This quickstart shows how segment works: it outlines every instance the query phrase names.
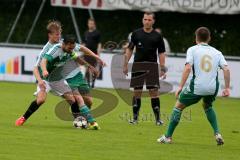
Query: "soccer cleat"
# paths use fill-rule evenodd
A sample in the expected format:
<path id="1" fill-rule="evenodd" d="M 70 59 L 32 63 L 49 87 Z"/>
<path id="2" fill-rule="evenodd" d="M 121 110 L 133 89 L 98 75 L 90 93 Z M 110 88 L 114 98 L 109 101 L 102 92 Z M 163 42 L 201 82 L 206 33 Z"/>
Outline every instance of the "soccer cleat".
<path id="1" fill-rule="evenodd" d="M 157 120 L 159 121 L 156 121 L 156 125 L 159 126 L 163 125 L 165 123 L 161 120 Z"/>
<path id="2" fill-rule="evenodd" d="M 223 145 L 224 143 L 224 141 L 221 135 L 222 134 L 217 133 L 215 136 L 215 138 L 218 146 L 219 145 Z"/>
<path id="3" fill-rule="evenodd" d="M 26 119 L 22 116 L 23 117 L 18 118 L 15 123 L 16 126 L 21 126 L 25 123 Z"/>
<path id="4" fill-rule="evenodd" d="M 92 122 L 94 123 L 89 123 L 88 128 L 86 129 L 95 130 L 100 130 L 101 129 L 97 122 Z"/>
<path id="5" fill-rule="evenodd" d="M 170 137 L 166 137 L 165 135 L 161 135 L 163 136 L 157 139 L 158 144 L 159 143 L 170 144 L 172 143 L 172 138 Z"/>
<path id="6" fill-rule="evenodd" d="M 129 121 L 129 124 L 135 125 L 138 124 L 138 121 L 134 119 L 133 119 Z"/>

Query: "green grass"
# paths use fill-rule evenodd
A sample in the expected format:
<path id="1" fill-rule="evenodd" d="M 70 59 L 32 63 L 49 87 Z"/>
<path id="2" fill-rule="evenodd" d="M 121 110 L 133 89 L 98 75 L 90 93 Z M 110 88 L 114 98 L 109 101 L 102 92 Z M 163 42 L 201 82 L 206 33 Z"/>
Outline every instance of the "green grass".
<path id="1" fill-rule="evenodd" d="M 0 160 L 43 160 L 47 159 L 66 160 L 84 159 L 101 160 L 147 160 L 169 160 L 173 159 L 182 160 L 198 160 L 202 159 L 211 160 L 236 160 L 240 159 L 240 133 L 239 117 L 240 113 L 240 104 L 238 99 L 228 99 L 218 98 L 215 104 L 215 108 L 218 118 L 221 131 L 225 140 L 224 146 L 216 146 L 212 131 L 207 121 L 200 103 L 191 107 L 185 111 L 185 117 L 176 130 L 173 138 L 174 144 L 169 145 L 157 144 L 156 139 L 166 131 L 167 116 L 171 113 L 176 98 L 171 94 L 161 96 L 161 110 L 164 115 L 165 125 L 160 127 L 155 126 L 153 121 L 144 121 L 135 126 L 130 126 L 122 116 L 126 113 L 131 113 L 131 108 L 119 98 L 118 106 L 112 111 L 98 118 L 97 119 L 102 129 L 98 131 L 82 130 L 76 129 L 72 127 L 72 122 L 68 121 L 63 121 L 57 118 L 54 111 L 55 105 L 62 99 L 49 95 L 46 103 L 21 127 L 15 127 L 14 122 L 20 115 L 24 113 L 30 103 L 34 98 L 32 94 L 35 89 L 35 84 L 11 83 L 0 82 L 0 96 L 1 100 L 0 109 Z M 145 114 L 152 113 L 150 105 L 150 100 L 147 98 L 143 98 L 141 114 Z M 99 105 L 103 101 L 94 98 L 95 106 Z M 117 96 L 115 90 L 101 90 L 110 93 Z M 191 120 L 188 119 L 191 111 Z"/>

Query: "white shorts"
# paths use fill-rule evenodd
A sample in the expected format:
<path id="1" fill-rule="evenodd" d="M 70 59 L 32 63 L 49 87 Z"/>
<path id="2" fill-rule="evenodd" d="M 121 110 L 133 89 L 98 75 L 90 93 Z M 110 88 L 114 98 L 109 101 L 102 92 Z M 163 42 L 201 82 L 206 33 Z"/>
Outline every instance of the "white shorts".
<path id="1" fill-rule="evenodd" d="M 45 92 L 47 93 L 51 91 L 52 94 L 59 96 L 61 96 L 68 92 L 72 92 L 72 91 L 66 80 L 62 80 L 58 81 L 50 82 L 43 80 L 45 82 L 46 88 Z M 41 90 L 39 86 L 37 86 L 37 91 L 33 94 L 36 96 Z"/>

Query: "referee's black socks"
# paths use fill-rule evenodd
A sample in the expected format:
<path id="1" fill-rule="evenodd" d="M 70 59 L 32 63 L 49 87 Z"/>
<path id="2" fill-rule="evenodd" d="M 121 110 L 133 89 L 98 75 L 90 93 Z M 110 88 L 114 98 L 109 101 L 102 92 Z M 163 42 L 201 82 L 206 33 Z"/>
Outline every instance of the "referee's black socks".
<path id="1" fill-rule="evenodd" d="M 137 121 L 138 119 L 139 112 L 141 105 L 141 98 L 133 97 L 132 101 L 133 109 L 133 119 Z"/>
<path id="2" fill-rule="evenodd" d="M 153 111 L 155 116 L 155 120 L 158 121 L 160 120 L 160 102 L 159 98 L 151 98 L 151 103 Z"/>
<path id="3" fill-rule="evenodd" d="M 27 119 L 39 108 L 41 104 L 37 104 L 37 100 L 34 100 L 30 105 L 29 107 L 23 116 L 26 120 Z"/>

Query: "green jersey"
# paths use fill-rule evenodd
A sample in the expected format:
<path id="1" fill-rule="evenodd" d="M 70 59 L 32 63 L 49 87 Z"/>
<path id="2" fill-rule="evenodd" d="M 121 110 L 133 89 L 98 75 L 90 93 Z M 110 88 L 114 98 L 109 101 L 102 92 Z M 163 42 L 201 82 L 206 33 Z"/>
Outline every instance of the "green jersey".
<path id="1" fill-rule="evenodd" d="M 49 73 L 49 75 L 51 75 L 51 79 L 54 78 L 54 80 L 59 79 L 65 78 L 61 74 L 62 68 L 67 62 L 71 60 L 75 60 L 78 56 L 77 52 L 67 53 L 62 50 L 61 43 L 57 43 L 59 44 L 54 45 L 48 52 L 43 55 L 43 58 L 47 59 L 48 63 L 47 64 L 47 69 Z M 49 80 L 50 76 L 46 79 Z"/>

